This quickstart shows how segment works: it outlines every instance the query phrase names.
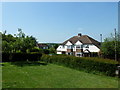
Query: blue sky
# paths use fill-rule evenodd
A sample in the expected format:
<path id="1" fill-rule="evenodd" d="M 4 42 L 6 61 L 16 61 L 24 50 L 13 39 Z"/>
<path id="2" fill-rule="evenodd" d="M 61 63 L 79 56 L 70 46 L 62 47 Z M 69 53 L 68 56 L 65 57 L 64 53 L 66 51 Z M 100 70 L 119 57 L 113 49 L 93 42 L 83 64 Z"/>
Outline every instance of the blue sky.
<path id="1" fill-rule="evenodd" d="M 103 34 L 103 38 L 110 36 L 111 35 L 109 34 L 114 32 L 114 28 L 117 28 L 118 30 L 118 3 L 116 2 L 15 2 L 6 2 L 2 3 L 2 30 L 7 30 L 7 33 L 13 34 L 17 33 L 17 29 L 20 28 L 21 28 L 26 35 L 31 35 L 37 38 L 38 41 L 44 43 L 61 43 L 73 36 L 78 35 L 76 34 L 81 33 L 84 35 L 88 35 L 93 38 L 99 41 L 100 41 L 100 34 Z"/>

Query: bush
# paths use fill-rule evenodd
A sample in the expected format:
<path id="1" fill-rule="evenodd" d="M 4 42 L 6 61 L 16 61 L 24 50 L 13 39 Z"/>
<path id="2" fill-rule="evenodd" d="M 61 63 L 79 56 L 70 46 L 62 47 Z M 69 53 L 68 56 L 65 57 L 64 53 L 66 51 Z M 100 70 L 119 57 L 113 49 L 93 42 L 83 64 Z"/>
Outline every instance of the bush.
<path id="1" fill-rule="evenodd" d="M 2 62 L 9 62 L 10 60 L 9 59 L 10 57 L 10 53 L 2 53 Z"/>
<path id="2" fill-rule="evenodd" d="M 33 47 L 35 48 L 27 49 L 27 51 L 28 53 L 33 52 L 41 52 L 42 54 L 43 50 L 42 52 L 41 49 L 37 47 Z"/>
<path id="3" fill-rule="evenodd" d="M 43 49 L 43 53 L 45 54 L 49 54 L 49 50 L 47 49 Z"/>
<path id="4" fill-rule="evenodd" d="M 41 53 L 37 53 L 33 52 L 35 53 L 2 53 L 2 62 L 9 62 L 22 61 L 37 61 L 41 59 L 39 58 L 43 55 Z"/>
<path id="5" fill-rule="evenodd" d="M 27 57 L 28 61 L 39 61 L 42 55 L 41 53 L 34 52 L 32 53 L 27 54 L 28 56 Z"/>
<path id="6" fill-rule="evenodd" d="M 98 73 L 98 72 L 103 74 L 106 75 L 111 76 L 115 76 L 116 64 L 119 63 L 112 60 L 106 59 L 97 58 L 93 57 L 95 58 L 87 57 L 79 57 L 69 56 L 55 55 L 51 56 L 47 55 L 43 55 L 41 58 L 41 61 L 44 61 L 48 63 L 53 63 L 66 66 L 72 68 L 80 70 L 83 70 L 87 72 L 91 72 Z"/>

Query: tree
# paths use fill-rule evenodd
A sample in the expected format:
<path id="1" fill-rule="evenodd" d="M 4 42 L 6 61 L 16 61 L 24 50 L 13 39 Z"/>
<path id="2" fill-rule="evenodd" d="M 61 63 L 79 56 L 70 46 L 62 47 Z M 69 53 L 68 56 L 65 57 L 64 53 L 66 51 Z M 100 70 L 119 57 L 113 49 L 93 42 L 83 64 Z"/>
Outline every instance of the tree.
<path id="1" fill-rule="evenodd" d="M 54 46 L 55 50 L 58 48 L 59 44 L 55 44 Z"/>
<path id="2" fill-rule="evenodd" d="M 31 36 L 30 37 L 28 36 L 22 40 L 21 44 L 21 48 L 20 49 L 22 52 L 26 52 L 27 49 L 30 49 L 36 46 L 36 42 L 37 43 L 35 38 Z"/>
<path id="3" fill-rule="evenodd" d="M 55 48 L 50 47 L 52 48 L 49 49 L 49 53 L 55 53 L 56 52 Z"/>
<path id="4" fill-rule="evenodd" d="M 18 28 L 18 32 L 17 36 L 20 38 L 25 38 L 25 35 L 22 31 L 22 29 Z"/>
<path id="5" fill-rule="evenodd" d="M 116 52 L 117 60 L 120 59 L 120 57 L 117 56 L 120 56 L 120 45 L 119 36 L 118 32 L 115 39 L 115 37 L 112 33 L 111 36 L 111 37 L 106 38 L 102 44 L 101 50 L 102 52 L 103 57 L 113 59 L 115 59 L 115 50 L 116 48 Z M 116 42 L 116 47 L 115 45 Z"/>
<path id="6" fill-rule="evenodd" d="M 25 52 L 26 53 L 28 49 L 34 48 L 35 47 L 37 42 L 35 37 L 31 36 L 26 36 L 22 31 L 22 29 L 18 29 L 18 34 L 13 34 L 16 36 L 14 36 L 10 34 L 6 35 L 4 32 L 2 35 L 2 51 L 5 52 L 11 52 L 9 53 L 14 52 Z"/>

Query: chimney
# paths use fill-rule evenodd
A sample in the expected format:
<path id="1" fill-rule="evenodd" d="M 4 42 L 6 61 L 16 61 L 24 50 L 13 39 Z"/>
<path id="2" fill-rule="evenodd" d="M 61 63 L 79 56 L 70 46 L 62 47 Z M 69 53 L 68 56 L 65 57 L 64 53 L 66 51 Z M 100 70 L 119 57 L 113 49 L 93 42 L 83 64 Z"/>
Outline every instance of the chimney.
<path id="1" fill-rule="evenodd" d="M 83 35 L 80 33 L 78 33 L 78 37 L 81 37 Z"/>

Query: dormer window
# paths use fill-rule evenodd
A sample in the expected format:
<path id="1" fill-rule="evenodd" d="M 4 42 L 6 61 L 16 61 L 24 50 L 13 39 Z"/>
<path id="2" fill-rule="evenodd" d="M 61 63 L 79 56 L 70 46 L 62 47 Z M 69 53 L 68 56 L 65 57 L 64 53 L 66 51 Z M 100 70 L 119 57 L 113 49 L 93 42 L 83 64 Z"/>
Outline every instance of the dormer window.
<path id="1" fill-rule="evenodd" d="M 76 45 L 76 48 L 79 49 L 83 48 L 83 45 Z"/>
<path id="2" fill-rule="evenodd" d="M 77 45 L 76 48 L 79 49 L 80 49 L 80 45 Z"/>

